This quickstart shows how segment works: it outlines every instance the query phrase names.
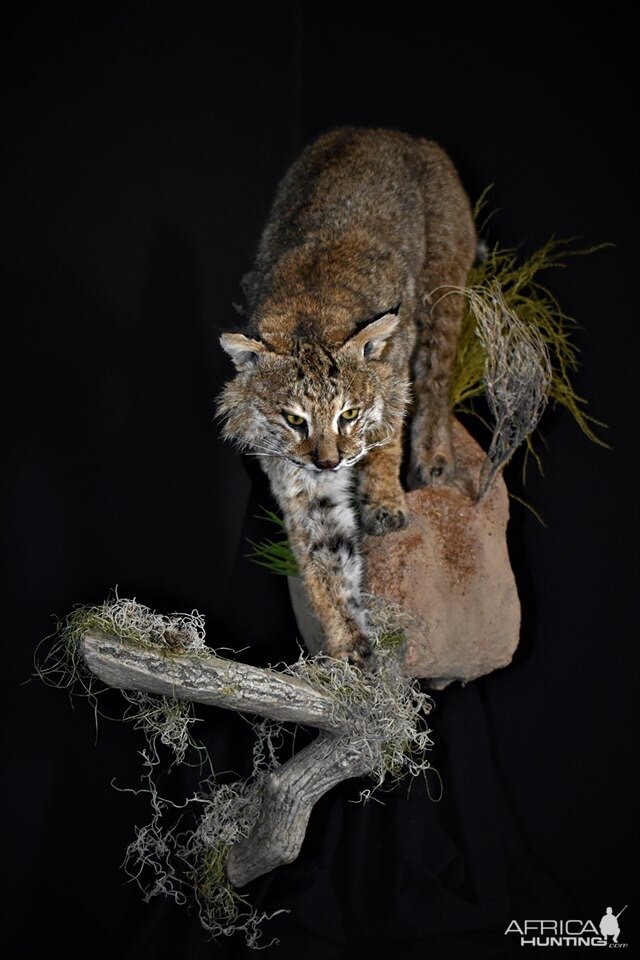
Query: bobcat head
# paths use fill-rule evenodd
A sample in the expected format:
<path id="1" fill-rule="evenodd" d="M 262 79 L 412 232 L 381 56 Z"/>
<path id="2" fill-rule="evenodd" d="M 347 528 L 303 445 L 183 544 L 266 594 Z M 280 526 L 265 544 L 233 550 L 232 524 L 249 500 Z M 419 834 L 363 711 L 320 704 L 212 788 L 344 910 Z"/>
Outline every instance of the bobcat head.
<path id="1" fill-rule="evenodd" d="M 276 351 L 264 339 L 253 339 L 241 333 L 224 333 L 219 342 L 235 363 L 237 374 L 226 386 L 219 400 L 218 413 L 224 420 L 223 435 L 236 443 L 239 448 L 260 456 L 284 460 L 310 472 L 335 471 L 354 464 L 375 447 L 388 443 L 400 428 L 409 396 L 409 384 L 389 358 L 392 352 L 389 341 L 400 321 L 397 307 L 373 318 L 342 344 L 328 344 L 318 339 L 291 337 L 284 348 L 281 340 Z"/>

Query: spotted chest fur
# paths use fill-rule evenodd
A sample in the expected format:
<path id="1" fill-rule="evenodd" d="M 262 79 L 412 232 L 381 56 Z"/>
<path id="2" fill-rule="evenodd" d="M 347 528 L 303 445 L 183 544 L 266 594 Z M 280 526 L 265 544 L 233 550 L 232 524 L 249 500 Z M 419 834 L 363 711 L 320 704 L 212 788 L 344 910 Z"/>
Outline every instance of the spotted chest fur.
<path id="1" fill-rule="evenodd" d="M 392 131 L 345 129 L 326 134 L 304 151 L 282 180 L 262 236 L 253 269 L 244 281 L 249 320 L 244 331 L 224 334 L 220 342 L 235 364 L 237 374 L 226 386 L 218 403 L 226 437 L 260 460 L 279 504 L 308 594 L 327 637 L 328 652 L 335 657 L 361 656 L 367 645 L 367 618 L 361 599 L 363 565 L 359 547 L 359 519 L 367 532 L 378 535 L 402 528 L 409 521 L 400 478 L 404 419 L 411 410 L 409 477 L 413 485 L 450 482 L 455 472 L 451 442 L 449 389 L 463 305 L 458 295 L 438 296 L 438 290 L 463 284 L 477 247 L 468 200 L 450 161 L 437 145 Z"/>

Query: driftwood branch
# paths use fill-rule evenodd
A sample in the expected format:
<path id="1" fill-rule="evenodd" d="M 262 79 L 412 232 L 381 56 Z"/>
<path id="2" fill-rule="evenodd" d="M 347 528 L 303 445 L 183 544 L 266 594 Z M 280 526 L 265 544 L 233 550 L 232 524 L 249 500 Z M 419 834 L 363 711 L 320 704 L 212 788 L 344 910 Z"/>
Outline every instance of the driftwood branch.
<path id="1" fill-rule="evenodd" d="M 313 806 L 324 794 L 343 780 L 363 775 L 369 771 L 370 764 L 354 738 L 339 739 L 327 734 L 321 734 L 318 738 L 269 776 L 264 789 L 261 815 L 252 833 L 244 840 L 232 847 L 227 860 L 227 874 L 234 886 L 241 886 L 283 864 L 291 862 L 298 856 Z"/>
<path id="2" fill-rule="evenodd" d="M 331 698 L 304 681 L 267 668 L 260 668 L 213 656 L 202 657 L 192 654 L 160 653 L 115 636 L 93 631 L 84 635 L 81 649 L 86 665 L 102 681 L 117 689 L 138 690 L 216 706 L 278 720 L 310 725 L 335 734 L 345 731 L 345 723 L 334 718 L 334 704 Z"/>
<path id="3" fill-rule="evenodd" d="M 335 717 L 333 699 L 304 681 L 281 673 L 211 656 L 155 652 L 118 637 L 94 631 L 85 634 L 81 642 L 81 650 L 87 667 L 102 681 L 115 688 L 159 694 L 254 714 L 274 719 L 311 725 L 323 731 L 318 738 L 267 777 L 263 793 L 261 813 L 251 834 L 231 848 L 227 863 L 228 878 L 236 886 L 241 886 L 282 864 L 290 862 L 299 854 L 313 806 L 326 792 L 343 780 L 363 775 L 371 769 L 371 761 L 362 747 L 362 732 L 349 734 L 350 726 L 347 720 Z"/>

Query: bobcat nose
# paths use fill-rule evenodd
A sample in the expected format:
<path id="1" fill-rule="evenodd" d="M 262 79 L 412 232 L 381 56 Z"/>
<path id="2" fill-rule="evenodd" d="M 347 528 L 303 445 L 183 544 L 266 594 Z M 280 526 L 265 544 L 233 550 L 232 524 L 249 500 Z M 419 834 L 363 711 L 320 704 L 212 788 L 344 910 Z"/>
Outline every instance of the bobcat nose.
<path id="1" fill-rule="evenodd" d="M 340 462 L 340 455 L 337 444 L 334 437 L 329 434 L 325 433 L 319 436 L 314 455 L 314 462 L 315 466 L 322 470 L 331 470 L 336 468 Z"/>
<path id="2" fill-rule="evenodd" d="M 315 465 L 322 470 L 328 470 L 335 469 L 338 465 L 340 461 L 339 459 L 325 459 L 321 460 L 317 458 L 315 460 Z"/>

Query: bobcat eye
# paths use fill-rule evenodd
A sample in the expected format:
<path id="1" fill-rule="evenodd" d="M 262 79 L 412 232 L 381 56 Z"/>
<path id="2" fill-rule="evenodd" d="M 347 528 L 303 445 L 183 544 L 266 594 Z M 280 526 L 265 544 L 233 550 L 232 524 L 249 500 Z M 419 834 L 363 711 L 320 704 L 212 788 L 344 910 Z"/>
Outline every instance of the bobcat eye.
<path id="1" fill-rule="evenodd" d="M 306 420 L 302 416 L 291 413 L 284 412 L 283 414 L 286 420 L 289 424 L 293 426 L 298 427 L 304 424 Z"/>
<path id="2" fill-rule="evenodd" d="M 360 412 L 359 408 L 351 408 L 343 411 L 340 415 L 340 419 L 347 422 L 351 422 L 357 419 Z"/>

